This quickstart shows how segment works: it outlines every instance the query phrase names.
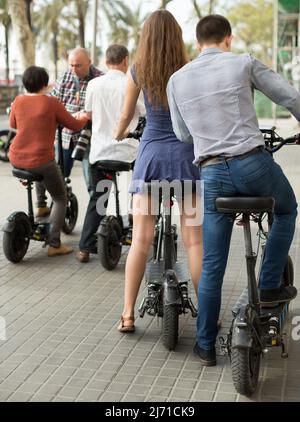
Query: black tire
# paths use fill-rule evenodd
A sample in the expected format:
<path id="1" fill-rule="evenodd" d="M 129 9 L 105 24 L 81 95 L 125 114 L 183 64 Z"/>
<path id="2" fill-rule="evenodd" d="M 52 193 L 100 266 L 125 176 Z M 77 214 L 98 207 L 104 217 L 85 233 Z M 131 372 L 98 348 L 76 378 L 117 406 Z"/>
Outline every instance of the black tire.
<path id="1" fill-rule="evenodd" d="M 72 193 L 68 199 L 67 207 L 66 212 L 65 219 L 62 230 L 65 234 L 70 234 L 74 229 L 75 228 L 78 216 L 78 202 L 76 196 Z"/>
<path id="2" fill-rule="evenodd" d="M 175 349 L 177 345 L 178 341 L 178 321 L 179 317 L 177 305 L 165 305 L 163 309 L 162 330 L 162 341 L 165 347 L 170 351 Z"/>
<path id="3" fill-rule="evenodd" d="M 231 361 L 232 377 L 234 385 L 238 393 L 247 396 L 251 396 L 255 391 L 257 387 L 259 378 L 260 367 L 261 351 L 259 346 L 257 340 L 253 342 L 253 347 L 244 349 L 240 348 L 236 348 L 232 349 L 231 354 Z"/>
<path id="4" fill-rule="evenodd" d="M 9 153 L 9 144 L 8 146 L 10 131 L 8 130 L 4 130 L 0 131 L 0 160 L 4 162 L 8 162 L 9 160 L 8 151 Z"/>
<path id="5" fill-rule="evenodd" d="M 15 221 L 14 220 L 15 225 L 11 232 L 4 232 L 3 237 L 3 250 L 6 257 L 9 261 L 13 263 L 17 263 L 21 261 L 27 252 L 30 241 L 30 223 L 29 219 L 26 214 L 16 216 Z"/>
<path id="6" fill-rule="evenodd" d="M 177 226 L 175 223 L 174 225 L 172 225 L 173 238 L 174 246 L 174 264 L 177 260 L 178 244 L 177 246 L 178 239 Z"/>
<path id="7" fill-rule="evenodd" d="M 288 256 L 287 262 L 284 269 L 282 280 L 283 285 L 286 286 L 293 286 L 294 282 L 294 273 L 293 264 L 292 260 L 290 256 Z"/>
<path id="8" fill-rule="evenodd" d="M 100 232 L 98 235 L 98 243 L 97 247 L 98 253 L 99 258 L 102 265 L 105 269 L 110 271 L 114 269 L 117 265 L 119 261 L 121 256 L 122 246 L 122 228 L 117 218 L 111 216 L 109 217 L 105 217 L 101 223 L 101 227 Z"/>

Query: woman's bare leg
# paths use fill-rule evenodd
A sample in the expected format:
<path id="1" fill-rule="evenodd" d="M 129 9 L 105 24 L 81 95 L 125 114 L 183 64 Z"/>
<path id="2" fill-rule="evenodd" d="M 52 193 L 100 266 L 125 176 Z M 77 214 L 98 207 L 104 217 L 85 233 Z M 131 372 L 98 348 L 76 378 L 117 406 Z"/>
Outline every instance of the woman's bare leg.
<path id="1" fill-rule="evenodd" d="M 143 278 L 145 270 L 147 259 L 154 235 L 155 220 L 155 216 L 151 214 L 151 208 L 150 197 L 143 195 L 135 194 L 133 198 L 133 230 L 132 243 L 127 258 L 125 270 L 125 287 L 123 317 L 134 316 L 134 309 L 141 282 Z M 132 322 L 128 322 L 124 321 L 124 326 L 132 324 Z"/>
<path id="2" fill-rule="evenodd" d="M 185 197 L 185 204 L 183 204 L 181 211 L 181 229 L 183 242 L 187 251 L 190 273 L 196 294 L 198 293 L 198 286 L 201 274 L 202 266 L 203 247 L 202 236 L 202 228 L 200 224 L 201 220 L 200 213 L 200 199 L 195 193 L 190 197 Z M 191 208 L 186 205 L 190 204 L 196 211 L 191 215 Z"/>

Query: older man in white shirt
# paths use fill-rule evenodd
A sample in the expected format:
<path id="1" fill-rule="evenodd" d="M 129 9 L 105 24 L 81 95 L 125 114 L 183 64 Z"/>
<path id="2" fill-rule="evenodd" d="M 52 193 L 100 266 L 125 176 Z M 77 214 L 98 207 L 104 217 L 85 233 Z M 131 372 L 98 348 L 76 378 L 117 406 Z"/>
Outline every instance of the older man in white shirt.
<path id="1" fill-rule="evenodd" d="M 124 100 L 126 84 L 126 75 L 128 68 L 128 52 L 127 48 L 121 45 L 114 44 L 109 47 L 106 52 L 106 63 L 109 70 L 106 75 L 96 78 L 89 82 L 86 93 L 85 110 L 89 114 L 92 121 L 92 129 L 91 146 L 89 160 L 91 165 L 91 169 L 93 186 L 93 194 L 90 199 L 86 213 L 83 229 L 79 245 L 79 250 L 75 257 L 81 262 L 88 262 L 90 253 L 96 252 L 95 238 L 95 234 L 104 215 L 99 215 L 96 208 L 97 201 L 105 192 L 97 192 L 96 187 L 99 182 L 107 179 L 107 174 L 98 168 L 96 163 L 101 160 L 114 160 L 126 162 L 132 162 L 135 160 L 138 146 L 138 141 L 134 139 L 127 139 L 120 143 L 113 138 L 113 132 L 120 116 Z M 139 115 L 144 114 L 144 106 L 140 103 L 137 107 L 134 118 L 129 128 L 133 130 L 137 125 Z"/>

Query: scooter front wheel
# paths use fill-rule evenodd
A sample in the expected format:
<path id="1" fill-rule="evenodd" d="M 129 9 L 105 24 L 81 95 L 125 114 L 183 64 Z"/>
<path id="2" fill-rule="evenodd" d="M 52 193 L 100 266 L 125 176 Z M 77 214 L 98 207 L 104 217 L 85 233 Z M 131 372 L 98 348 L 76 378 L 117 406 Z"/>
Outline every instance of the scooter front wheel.
<path id="1" fill-rule="evenodd" d="M 0 132 L 0 160 L 6 162 L 10 161 L 9 160 L 9 149 L 11 136 L 10 135 L 10 131 L 8 130 L 3 130 L 1 131 Z"/>
<path id="2" fill-rule="evenodd" d="M 231 351 L 231 361 L 232 377 L 234 385 L 238 393 L 242 394 L 246 396 L 251 396 L 255 391 L 257 387 L 258 383 L 260 367 L 261 353 L 260 345 L 258 344 L 258 340 L 253 336 L 253 342 L 252 347 L 242 348 L 233 348 Z"/>
<path id="3" fill-rule="evenodd" d="M 171 305 L 164 305 L 163 309 L 162 330 L 162 341 L 165 347 L 169 350 L 173 350 L 176 348 L 178 341 L 178 333 L 179 319 L 178 306 L 170 304 Z"/>
<path id="4" fill-rule="evenodd" d="M 119 222 L 117 218 L 113 216 L 108 216 L 103 219 L 100 226 L 100 231 L 98 235 L 98 243 L 97 248 L 100 261 L 103 267 L 109 271 L 114 269 L 117 265 L 119 261 L 121 256 L 122 246 L 122 229 Z"/>
<path id="5" fill-rule="evenodd" d="M 13 263 L 17 263 L 21 261 L 27 252 L 30 241 L 30 222 L 28 217 L 25 213 L 21 213 L 15 215 L 9 222 L 10 228 L 6 231 L 5 229 L 3 236 L 3 250 L 6 257 L 9 261 Z"/>
<path id="6" fill-rule="evenodd" d="M 65 218 L 62 230 L 65 234 L 70 234 L 74 229 L 75 228 L 78 216 L 78 203 L 77 198 L 73 193 L 68 197 L 68 201 L 67 205 Z"/>

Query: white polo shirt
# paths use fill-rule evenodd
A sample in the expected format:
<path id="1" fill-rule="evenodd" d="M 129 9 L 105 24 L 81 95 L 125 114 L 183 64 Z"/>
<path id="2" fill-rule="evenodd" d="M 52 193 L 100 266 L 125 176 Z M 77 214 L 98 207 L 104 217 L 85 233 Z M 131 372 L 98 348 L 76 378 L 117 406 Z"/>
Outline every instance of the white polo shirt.
<path id="1" fill-rule="evenodd" d="M 92 130 L 91 145 L 89 159 L 91 165 L 100 160 L 114 160 L 127 162 L 131 162 L 135 160 L 139 141 L 134 139 L 125 139 L 120 142 L 116 141 L 113 137 L 113 132 L 116 127 L 122 111 L 124 101 L 127 76 L 121 71 L 113 69 L 108 71 L 106 75 L 92 79 L 88 84 L 86 93 L 85 108 L 86 112 L 92 112 Z M 132 131 L 136 128 L 138 121 L 138 117 L 145 114 L 144 106 L 139 100 L 134 117 L 128 129 Z"/>

